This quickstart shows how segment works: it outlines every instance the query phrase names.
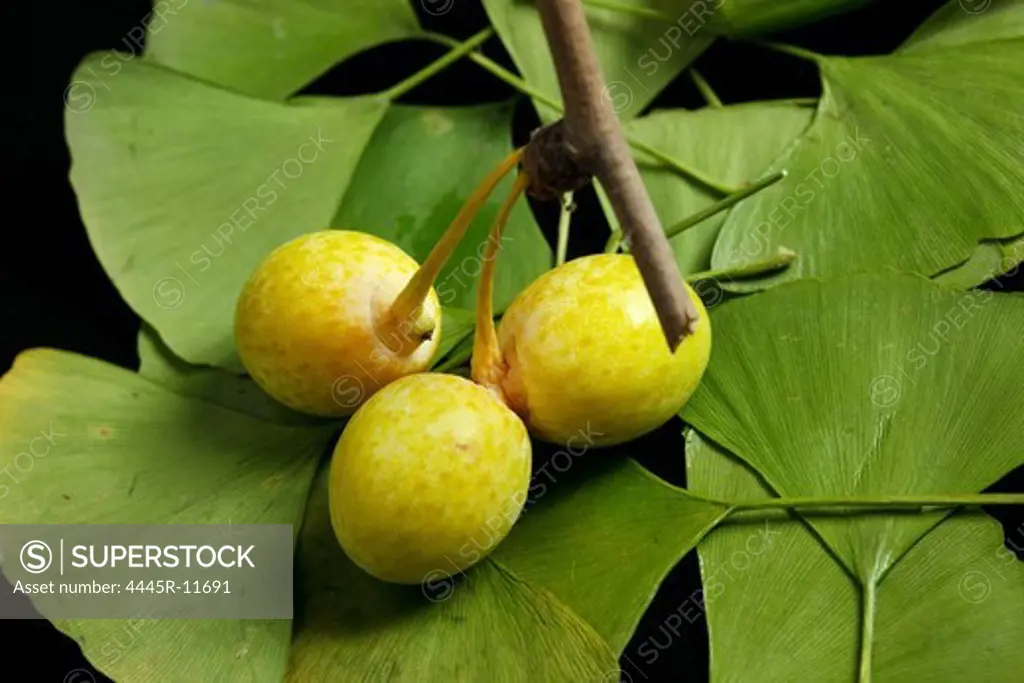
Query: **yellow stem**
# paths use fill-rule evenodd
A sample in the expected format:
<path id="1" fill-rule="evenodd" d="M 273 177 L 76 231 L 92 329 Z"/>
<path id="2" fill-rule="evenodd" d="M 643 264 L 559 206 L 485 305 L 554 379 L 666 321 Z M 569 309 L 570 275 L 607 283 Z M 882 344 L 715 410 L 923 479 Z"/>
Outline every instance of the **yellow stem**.
<path id="1" fill-rule="evenodd" d="M 528 176 L 521 171 L 500 209 L 489 235 L 483 258 L 483 265 L 477 285 L 476 324 L 471 365 L 471 374 L 473 381 L 500 394 L 500 383 L 504 370 L 504 364 L 502 360 L 493 318 L 493 291 L 494 275 L 497 257 L 501 244 L 501 238 L 513 207 L 528 185 Z"/>
<path id="2" fill-rule="evenodd" d="M 385 336 L 392 335 L 408 321 L 416 316 L 441 270 L 465 235 L 480 209 L 486 202 L 493 191 L 506 175 L 517 166 L 526 148 L 519 148 L 503 160 L 472 193 L 425 260 L 391 305 L 378 333 Z M 411 351 L 416 345 L 403 344 L 407 351 Z"/>

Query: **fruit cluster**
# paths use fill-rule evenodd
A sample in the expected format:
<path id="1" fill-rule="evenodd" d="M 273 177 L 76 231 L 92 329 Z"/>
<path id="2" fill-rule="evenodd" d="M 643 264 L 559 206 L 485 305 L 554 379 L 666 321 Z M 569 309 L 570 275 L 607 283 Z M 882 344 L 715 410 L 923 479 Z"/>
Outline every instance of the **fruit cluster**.
<path id="1" fill-rule="evenodd" d="M 491 299 L 497 254 L 510 211 L 527 186 L 526 174 L 520 172 L 492 227 L 477 288 L 476 327 L 470 378 L 427 372 L 441 337 L 441 309 L 432 283 L 494 188 L 520 161 L 521 151 L 509 156 L 475 191 L 421 267 L 397 246 L 363 233 L 333 230 L 305 235 L 278 248 L 253 272 L 238 301 L 235 324 L 236 345 L 249 374 L 267 393 L 295 410 L 326 417 L 352 416 L 334 449 L 330 475 L 330 515 L 336 537 L 351 560 L 376 578 L 397 583 L 420 583 L 437 570 L 466 569 L 484 557 L 507 535 L 526 502 L 532 463 L 530 436 L 564 445 L 585 428 L 595 447 L 627 442 L 660 426 L 682 408 L 699 383 L 709 359 L 712 333 L 700 298 L 687 285 L 687 292 L 701 316 L 695 331 L 672 353 L 665 342 L 656 313 L 633 258 L 627 254 L 602 254 L 575 259 L 546 273 L 517 296 L 495 330 Z"/>

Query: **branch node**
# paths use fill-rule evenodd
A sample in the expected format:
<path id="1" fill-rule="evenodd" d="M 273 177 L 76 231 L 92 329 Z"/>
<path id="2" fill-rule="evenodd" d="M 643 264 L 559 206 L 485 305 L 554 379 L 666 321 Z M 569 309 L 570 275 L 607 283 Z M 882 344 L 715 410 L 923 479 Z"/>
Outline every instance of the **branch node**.
<path id="1" fill-rule="evenodd" d="M 591 169 L 593 161 L 585 158 L 567 137 L 564 118 L 533 131 L 530 142 L 526 146 L 523 161 L 523 169 L 529 180 L 528 194 L 540 200 L 553 200 L 562 196 L 566 193 L 577 191 L 590 181 L 593 174 Z"/>

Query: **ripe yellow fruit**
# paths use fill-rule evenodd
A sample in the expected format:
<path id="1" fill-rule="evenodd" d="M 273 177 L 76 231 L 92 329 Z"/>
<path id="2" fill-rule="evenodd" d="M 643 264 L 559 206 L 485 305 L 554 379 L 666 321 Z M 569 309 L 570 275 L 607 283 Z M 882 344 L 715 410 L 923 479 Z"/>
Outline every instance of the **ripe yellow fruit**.
<path id="1" fill-rule="evenodd" d="M 458 376 L 427 373 L 402 378 L 380 390 L 356 412 L 337 443 L 331 464 L 329 493 L 331 522 L 341 546 L 353 562 L 382 581 L 411 584 L 436 581 L 439 576 L 454 575 L 479 561 L 505 537 L 520 513 L 526 499 L 531 468 L 531 445 L 523 421 L 486 389 Z"/>
<path id="2" fill-rule="evenodd" d="M 441 336 L 441 308 L 435 291 L 431 288 L 423 304 L 407 320 L 394 320 L 389 313 L 392 304 L 418 268 L 417 262 L 392 243 L 368 234 L 334 229 L 298 237 L 274 250 L 249 278 L 237 303 L 235 322 L 235 341 L 242 363 L 259 386 L 276 399 L 293 409 L 316 415 L 333 417 L 348 415 L 378 389 L 396 379 L 428 368 Z"/>
<path id="3" fill-rule="evenodd" d="M 708 364 L 711 346 L 711 330 L 707 313 L 698 295 L 687 285 L 687 291 L 700 316 L 695 333 L 687 337 L 673 354 L 669 350 L 652 303 L 633 258 L 624 254 L 601 254 L 575 259 L 545 274 L 523 291 L 505 313 L 498 331 L 500 351 L 506 367 L 500 386 L 510 405 L 540 439 L 562 444 L 584 431 L 592 436 L 595 445 L 604 446 L 629 441 L 657 428 L 681 410 L 698 385 Z"/>

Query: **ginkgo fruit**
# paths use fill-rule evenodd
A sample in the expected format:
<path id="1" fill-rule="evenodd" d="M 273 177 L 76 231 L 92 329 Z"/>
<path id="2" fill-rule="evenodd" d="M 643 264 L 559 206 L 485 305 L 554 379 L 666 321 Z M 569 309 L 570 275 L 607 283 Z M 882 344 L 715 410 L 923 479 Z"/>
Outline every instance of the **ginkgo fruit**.
<path id="1" fill-rule="evenodd" d="M 330 507 L 332 527 L 343 549 L 353 562 L 378 579 L 399 583 L 422 583 L 442 572 L 450 575 L 463 570 L 485 557 L 510 530 L 526 499 L 531 468 L 531 447 L 528 433 L 520 418 L 486 389 L 463 377 L 423 372 L 396 381 L 375 394 L 351 419 L 334 450 L 330 475 Z"/>
<path id="2" fill-rule="evenodd" d="M 283 245 L 269 255 L 246 283 L 237 305 L 235 323 L 236 346 L 244 366 L 258 385 L 286 406 L 310 414 L 326 416 L 347 415 L 378 387 L 408 374 L 425 370 L 430 364 L 441 335 L 441 306 L 432 288 L 422 305 L 404 320 L 391 317 L 390 306 L 418 269 L 417 262 L 392 243 L 365 233 L 331 230 L 305 235 Z"/>
<path id="3" fill-rule="evenodd" d="M 441 337 L 441 308 L 432 283 L 469 228 L 477 212 L 501 179 L 519 162 L 521 149 L 506 159 L 476 188 L 421 267 L 397 246 L 369 234 L 333 229 L 301 236 L 275 249 L 252 273 L 237 302 L 235 318 L 235 343 L 243 366 L 259 386 L 278 401 L 298 411 L 331 418 L 348 415 L 383 386 L 403 376 L 428 369 Z"/>
<path id="4" fill-rule="evenodd" d="M 499 355 L 497 383 L 511 408 L 521 415 L 533 434 L 546 441 L 563 443 L 586 430 L 598 447 L 630 441 L 660 426 L 680 411 L 699 384 L 709 360 L 712 339 L 708 315 L 698 295 L 688 284 L 685 289 L 699 315 L 694 331 L 684 339 L 673 354 L 668 348 L 651 299 L 632 256 L 625 254 L 599 254 L 576 259 L 547 272 L 519 294 L 502 317 L 498 333 Z"/>
<path id="5" fill-rule="evenodd" d="M 426 373 L 407 376 L 384 387 L 359 408 L 344 430 L 332 455 L 329 488 L 331 525 L 342 548 L 354 563 L 381 580 L 399 583 L 430 583 L 464 570 L 481 560 L 506 536 L 520 514 L 527 497 L 531 468 L 531 444 L 525 424 L 503 401 L 501 395 L 480 384 L 474 370 L 473 381 L 458 376 Z M 500 244 L 500 231 L 524 185 L 521 175 L 499 212 L 492 238 L 488 241 L 478 291 L 477 346 L 492 343 L 493 326 L 480 325 L 481 316 L 489 316 L 495 254 Z"/>

